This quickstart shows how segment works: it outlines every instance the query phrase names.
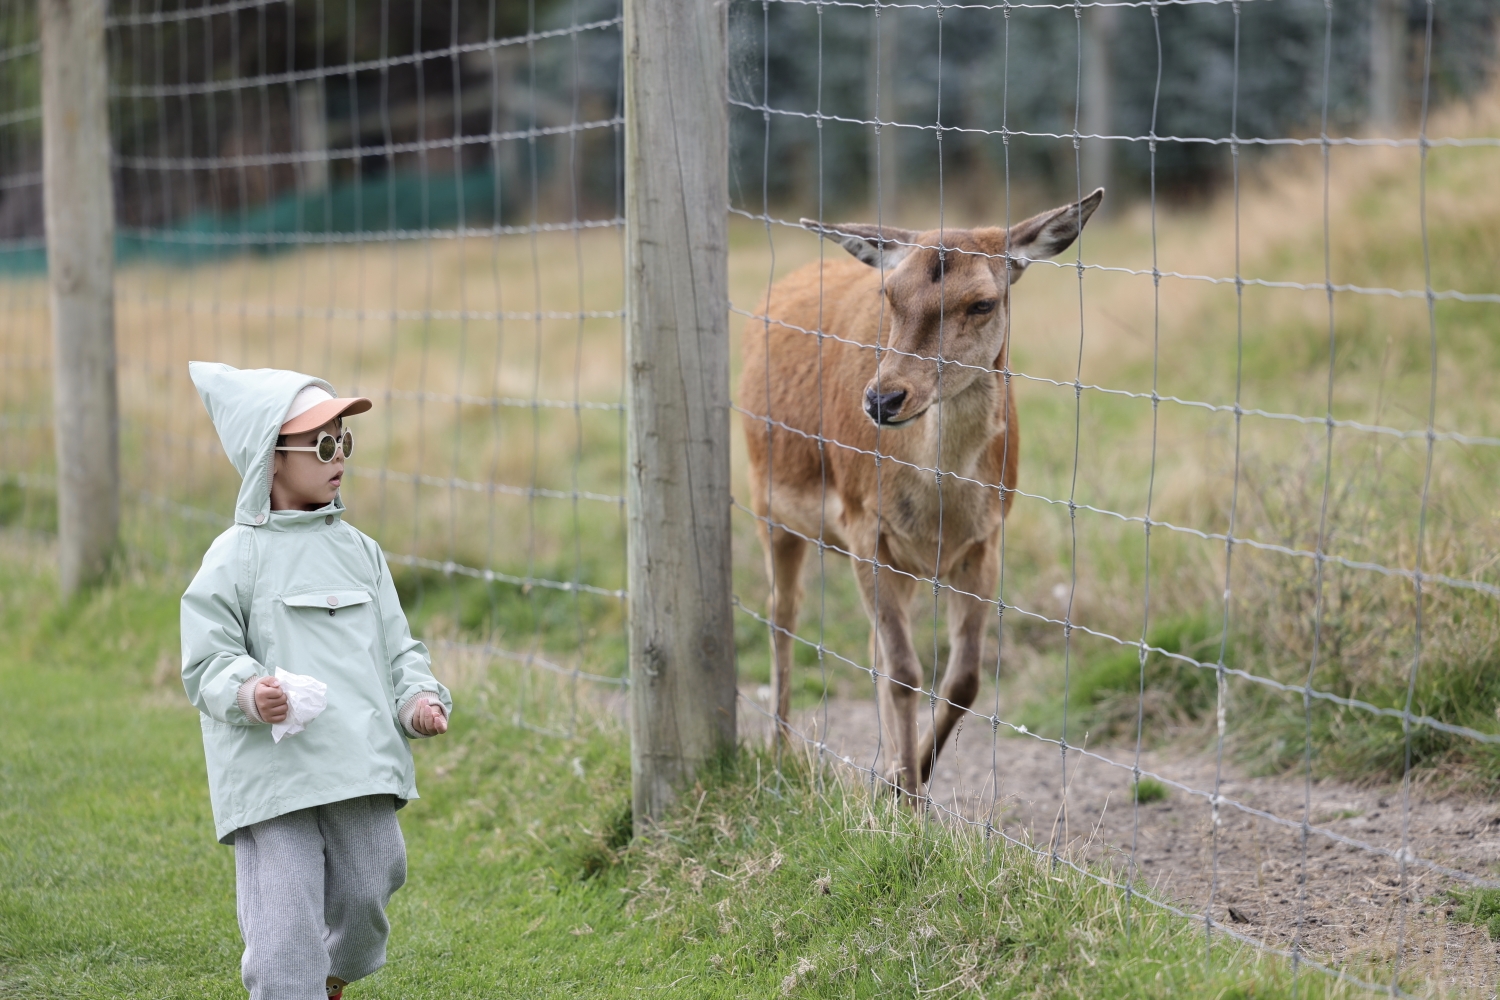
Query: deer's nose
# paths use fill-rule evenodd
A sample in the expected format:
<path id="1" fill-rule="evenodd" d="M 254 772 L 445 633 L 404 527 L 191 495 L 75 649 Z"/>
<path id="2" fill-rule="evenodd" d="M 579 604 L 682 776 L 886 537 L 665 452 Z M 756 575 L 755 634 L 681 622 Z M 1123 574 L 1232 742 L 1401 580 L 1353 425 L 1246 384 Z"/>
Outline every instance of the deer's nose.
<path id="1" fill-rule="evenodd" d="M 882 394 L 872 387 L 865 391 L 865 410 L 870 419 L 878 424 L 889 424 L 901 410 L 907 396 L 905 389 Z"/>

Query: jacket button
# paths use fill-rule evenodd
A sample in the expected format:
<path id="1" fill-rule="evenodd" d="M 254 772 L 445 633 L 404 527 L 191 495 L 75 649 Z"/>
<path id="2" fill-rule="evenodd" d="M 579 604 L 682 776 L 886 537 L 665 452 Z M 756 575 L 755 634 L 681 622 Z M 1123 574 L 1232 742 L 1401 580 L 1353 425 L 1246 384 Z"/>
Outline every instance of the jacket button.
<path id="1" fill-rule="evenodd" d="M 334 521 L 334 517 L 330 514 L 325 517 L 325 525 L 331 525 Z"/>
<path id="2" fill-rule="evenodd" d="M 338 604 L 338 598 L 331 595 L 327 597 L 327 603 L 332 607 L 336 607 Z"/>
<path id="3" fill-rule="evenodd" d="M 255 518 L 255 523 L 258 525 L 264 523 L 265 519 L 265 514 L 257 514 Z"/>

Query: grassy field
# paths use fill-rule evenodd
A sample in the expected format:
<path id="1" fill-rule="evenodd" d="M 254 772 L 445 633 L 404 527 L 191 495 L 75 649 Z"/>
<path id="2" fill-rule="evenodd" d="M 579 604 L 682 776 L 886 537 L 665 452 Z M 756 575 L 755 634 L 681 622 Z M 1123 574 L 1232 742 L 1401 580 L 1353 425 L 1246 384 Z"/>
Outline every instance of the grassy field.
<path id="1" fill-rule="evenodd" d="M 1416 567 L 1420 526 L 1423 570 L 1494 585 L 1500 545 L 1495 448 L 1437 439 L 1428 478 L 1425 430 L 1430 409 L 1436 431 L 1493 437 L 1500 420 L 1494 392 L 1500 312 L 1494 304 L 1436 301 L 1430 318 L 1423 298 L 1324 292 L 1324 180 L 1317 150 L 1304 150 L 1265 163 L 1247 182 L 1240 213 L 1240 273 L 1250 278 L 1311 284 L 1309 291 L 1247 286 L 1238 307 L 1234 286 L 1164 279 L 1159 311 L 1139 278 L 1104 276 L 1118 287 L 1085 293 L 1086 335 L 1078 375 L 1083 381 L 1149 394 L 1154 376 L 1160 394 L 1224 404 L 1254 408 L 1392 427 L 1411 436 L 1390 436 L 1247 416 L 1236 441 L 1234 416 L 1163 403 L 1159 412 L 1152 517 L 1210 532 L 1227 531 L 1231 496 L 1237 495 L 1235 535 L 1306 551 L 1317 548 L 1344 559 L 1409 570 Z M 1223 545 L 1158 529 L 1151 534 L 1151 618 L 1144 631 L 1153 644 L 1212 663 L 1224 641 L 1228 665 L 1400 709 L 1418 645 L 1412 583 L 1348 565 L 1325 564 L 1319 589 L 1314 560 L 1238 547 L 1226 578 Z M 1428 157 L 1425 246 L 1416 151 L 1345 149 L 1331 153 L 1328 176 L 1327 278 L 1335 284 L 1421 292 L 1427 259 L 1432 289 L 1494 294 L 1500 287 L 1500 202 L 1488 180 L 1498 160 L 1493 150 L 1451 149 Z M 1300 699 L 1233 681 L 1229 694 L 1231 747 L 1271 772 L 1299 762 L 1309 722 L 1318 770 L 1365 782 L 1392 780 L 1402 774 L 1404 745 L 1399 723 L 1322 705 L 1305 721 Z M 1413 710 L 1495 732 L 1497 637 L 1493 597 L 1428 583 Z M 1083 393 L 1077 500 L 1142 516 L 1152 447 L 1151 403 Z M 1076 563 L 1067 551 L 1065 510 L 1048 515 L 1055 573 L 1075 562 L 1080 582 L 1074 617 L 1128 638 L 1142 635 L 1141 526 L 1080 525 Z M 1103 735 L 1134 729 L 1138 664 L 1134 652 L 1083 639 L 1072 693 L 1079 727 Z M 1205 213 L 1159 225 L 1160 269 L 1221 276 L 1235 274 L 1233 205 L 1222 202 Z M 1146 664 L 1147 740 L 1192 733 L 1215 701 L 1213 678 L 1155 658 Z M 1500 764 L 1492 749 L 1418 728 L 1412 749 L 1418 777 L 1494 791 Z M 1052 392 L 1052 417 L 1028 423 L 1050 439 L 1026 452 L 1066 456 L 1043 467 L 1039 492 L 1064 497 L 1072 452 L 1071 388 Z M 1111 264 L 1150 268 L 1140 213 L 1096 234 L 1093 253 Z M 1435 121 L 1433 134 L 1494 135 L 1500 128 L 1500 101 L 1493 96 Z M 1068 352 L 1022 356 L 1021 366 L 1066 382 L 1079 359 L 1075 341 Z M 1055 719 L 1060 698 L 1055 657 L 1041 656 L 1035 673 L 1051 677 L 1052 698 L 1031 714 L 1039 725 Z M 1223 632 L 1225 582 L 1233 592 L 1227 637 Z"/>
<path id="2" fill-rule="evenodd" d="M 573 738 L 545 737 L 510 724 L 518 679 L 506 669 L 440 655 L 437 669 L 457 687 L 455 726 L 446 738 L 417 745 L 421 798 L 399 813 L 410 853 L 410 880 L 392 904 L 390 965 L 345 994 L 353 998 L 522 997 L 861 997 L 1342 996 L 1346 989 L 1305 970 L 1295 988 L 1289 965 L 1219 940 L 1206 960 L 1202 927 L 1161 913 L 1028 853 L 926 822 L 789 762 L 781 775 L 770 758 L 745 751 L 684 795 L 682 810 L 652 839 L 628 843 L 628 762 L 615 719 L 606 711 L 584 711 Z M 0 536 L 0 694 L 9 711 L 0 733 L 0 995 L 17 998 L 240 997 L 231 850 L 214 843 L 197 721 L 175 675 L 178 578 L 131 573 L 68 605 L 57 603 L 45 544 L 11 530 Z"/>

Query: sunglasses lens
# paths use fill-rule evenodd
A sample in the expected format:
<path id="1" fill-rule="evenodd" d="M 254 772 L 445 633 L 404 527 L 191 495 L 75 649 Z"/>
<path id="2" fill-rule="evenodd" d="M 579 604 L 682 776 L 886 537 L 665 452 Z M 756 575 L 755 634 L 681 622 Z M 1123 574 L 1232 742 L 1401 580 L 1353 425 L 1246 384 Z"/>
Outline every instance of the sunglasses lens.
<path id="1" fill-rule="evenodd" d="M 342 439 L 342 449 L 343 455 L 346 460 L 352 456 L 353 442 L 353 438 L 352 431 L 345 430 Z"/>
<path id="2" fill-rule="evenodd" d="M 317 447 L 317 455 L 320 461 L 327 463 L 332 461 L 334 457 L 337 444 L 337 440 L 331 436 L 324 436 L 319 439 Z"/>

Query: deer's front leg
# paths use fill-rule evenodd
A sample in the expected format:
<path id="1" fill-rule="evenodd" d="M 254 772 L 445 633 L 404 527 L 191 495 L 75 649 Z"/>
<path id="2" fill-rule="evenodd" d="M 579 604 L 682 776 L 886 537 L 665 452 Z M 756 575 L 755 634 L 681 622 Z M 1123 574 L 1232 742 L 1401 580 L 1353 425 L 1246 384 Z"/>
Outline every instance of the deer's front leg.
<path id="1" fill-rule="evenodd" d="M 983 659 L 985 634 L 996 610 L 988 599 L 994 592 L 998 578 L 998 545 L 991 539 L 974 545 L 949 573 L 948 621 L 950 636 L 950 654 L 935 707 L 934 727 L 924 740 L 920 751 L 921 775 L 924 782 L 929 780 L 936 760 L 956 724 L 973 704 L 980 688 L 980 666 Z"/>
<path id="2" fill-rule="evenodd" d="M 915 580 L 892 569 L 891 555 L 883 543 L 868 546 L 872 555 L 855 559 L 854 568 L 865 610 L 871 621 L 874 635 L 872 668 L 877 672 L 877 692 L 883 742 L 888 761 L 887 778 L 902 792 L 914 797 L 920 793 L 917 723 L 922 671 L 912 640 L 908 614 Z M 870 564 L 873 557 L 880 565 Z"/>

